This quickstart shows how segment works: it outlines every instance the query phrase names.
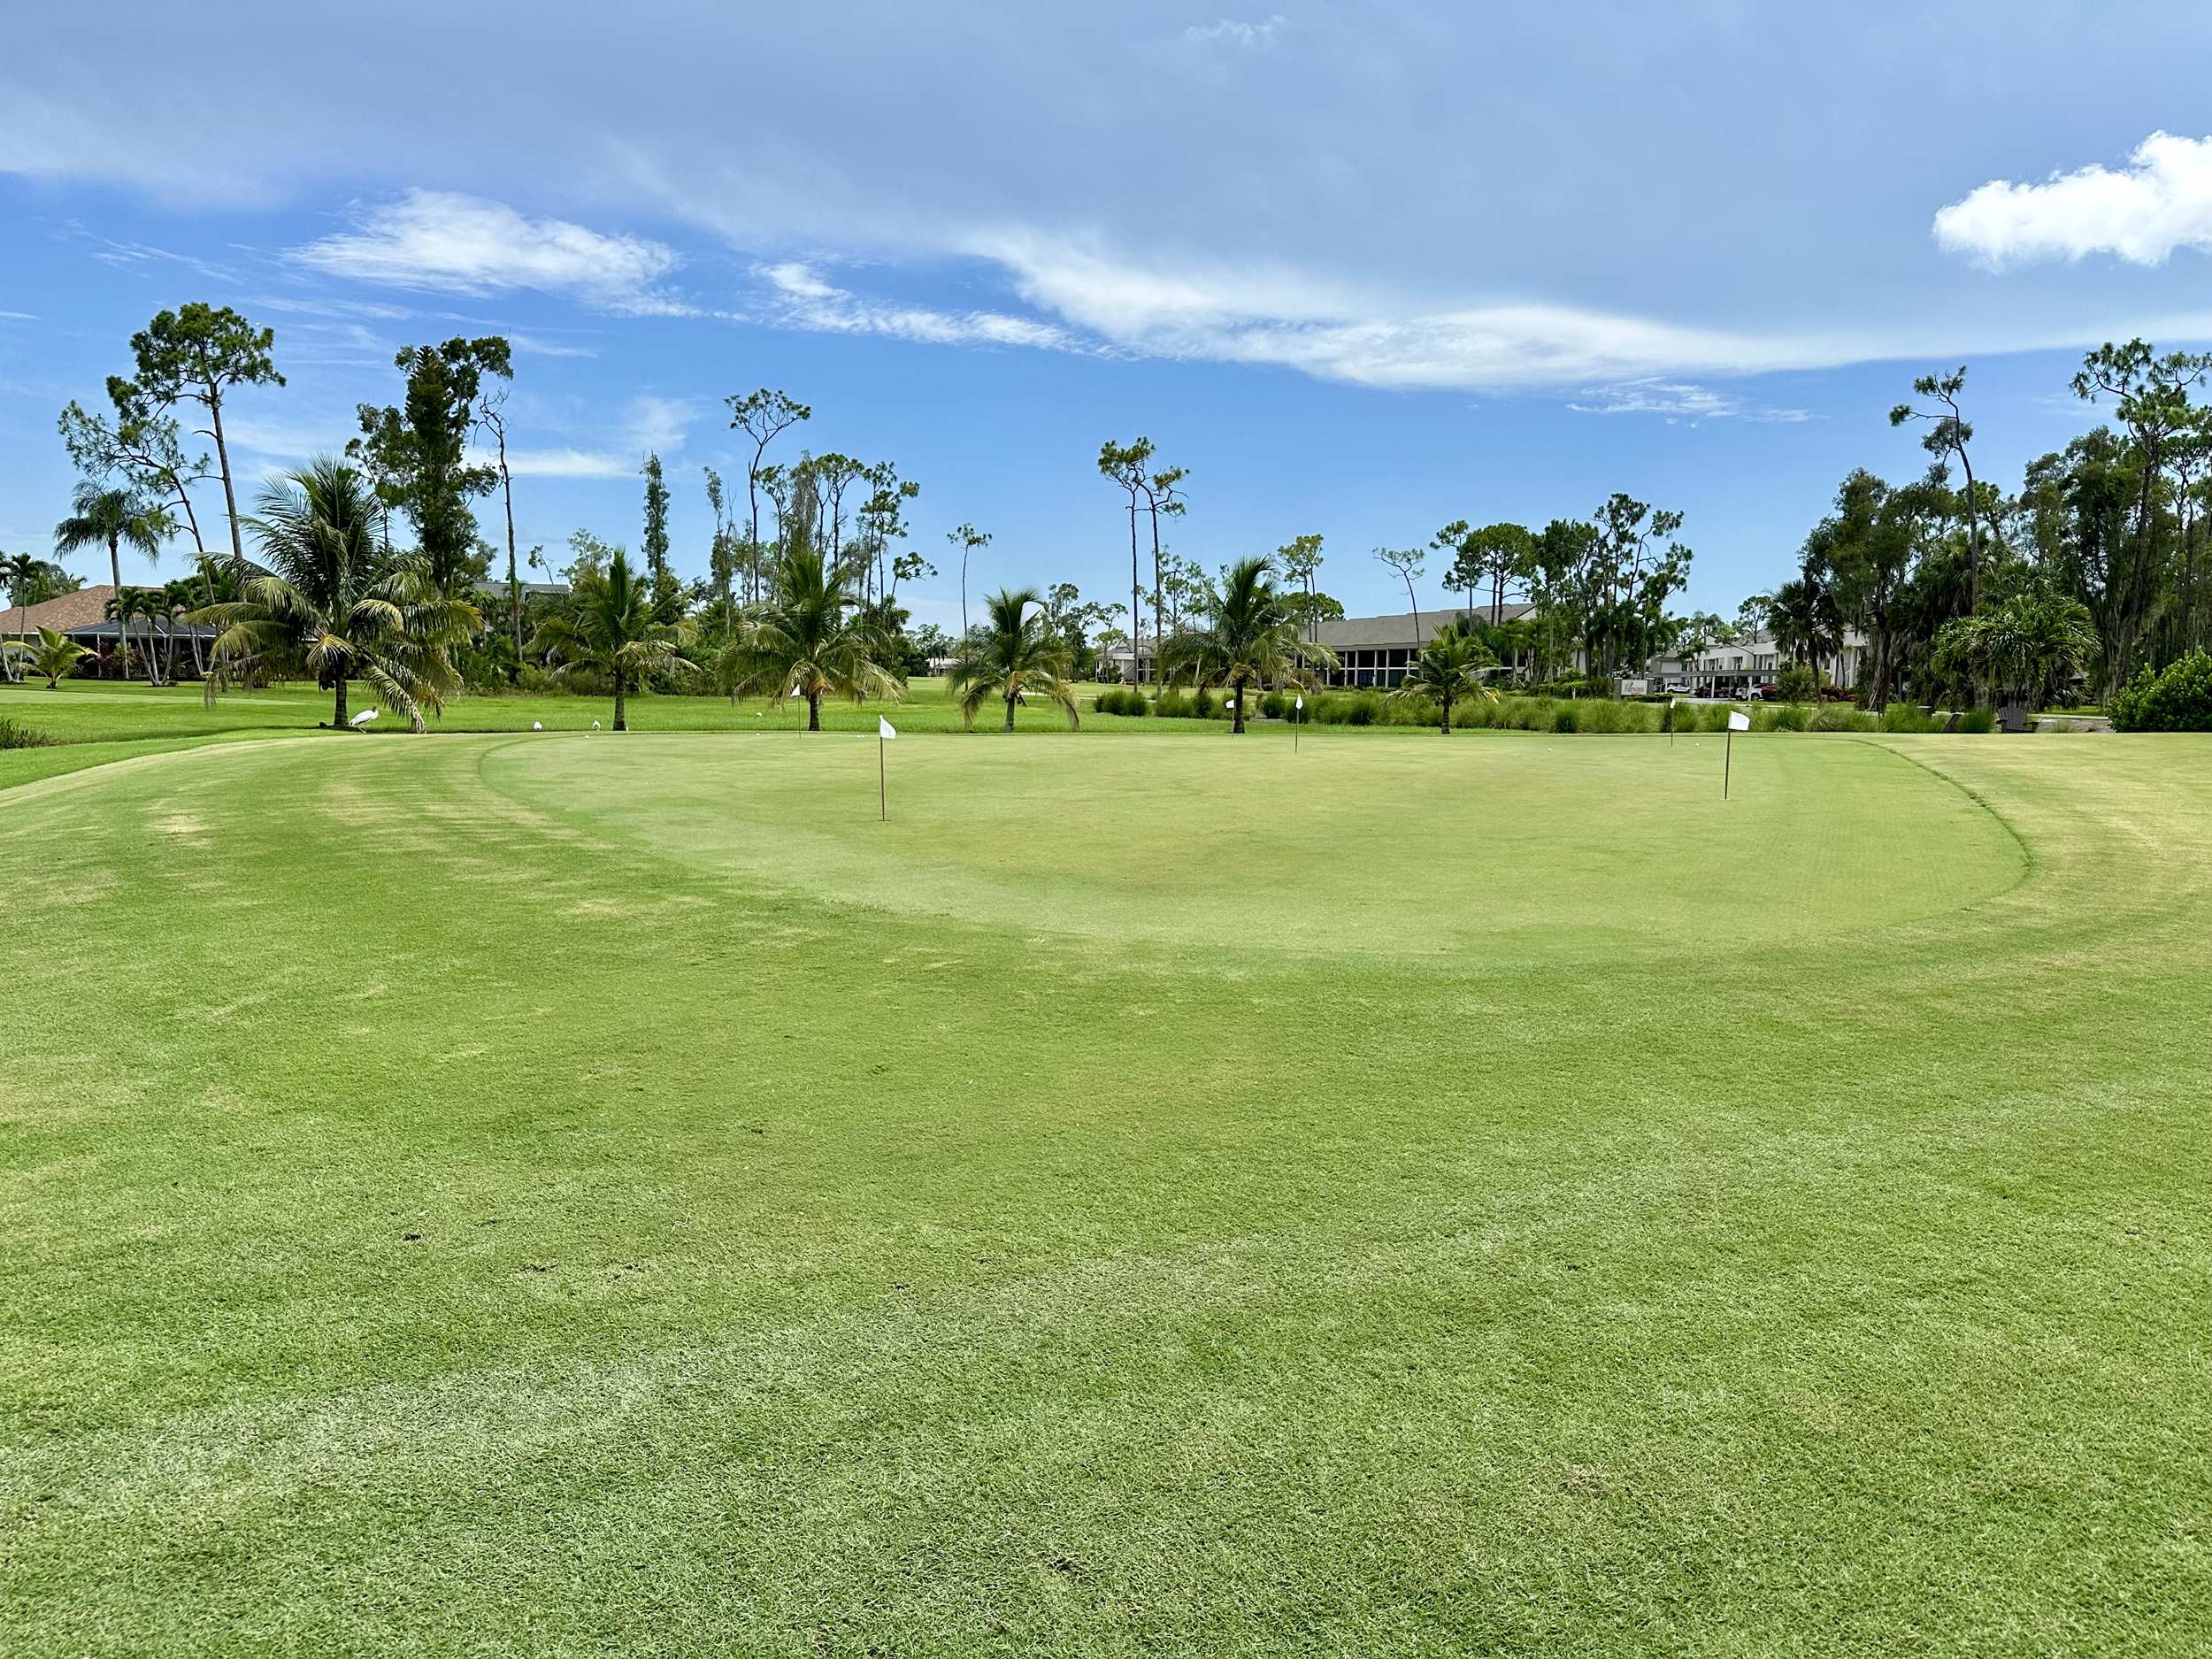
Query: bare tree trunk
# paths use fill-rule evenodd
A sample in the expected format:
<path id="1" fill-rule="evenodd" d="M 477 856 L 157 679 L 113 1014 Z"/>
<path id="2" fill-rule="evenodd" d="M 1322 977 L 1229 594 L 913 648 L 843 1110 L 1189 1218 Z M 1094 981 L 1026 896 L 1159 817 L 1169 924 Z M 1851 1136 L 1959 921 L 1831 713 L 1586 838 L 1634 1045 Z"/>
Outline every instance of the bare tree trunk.
<path id="1" fill-rule="evenodd" d="M 243 565 L 242 543 L 232 471 L 228 457 L 220 410 L 221 399 L 220 391 L 211 386 L 208 402 L 211 419 L 212 436 L 216 445 L 231 534 L 234 569 L 242 572 Z"/>
<path id="2" fill-rule="evenodd" d="M 349 681 L 347 677 L 342 673 L 336 677 L 332 730 L 348 730 L 349 715 L 348 707 Z"/>
<path id="3" fill-rule="evenodd" d="M 1131 635 L 1132 651 L 1131 675 L 1132 684 L 1140 683 L 1143 678 L 1141 649 L 1141 580 L 1139 563 L 1135 495 L 1132 493 L 1129 508 L 1132 557 L 1132 603 L 1130 611 L 1132 621 Z"/>
<path id="4" fill-rule="evenodd" d="M 613 730 L 619 732 L 626 730 L 625 679 L 618 667 L 614 675 L 614 711 Z"/>
<path id="5" fill-rule="evenodd" d="M 1158 523 L 1159 509 L 1156 501 L 1151 503 L 1149 510 L 1155 580 L 1153 600 L 1156 645 L 1165 637 L 1163 627 L 1163 584 L 1162 555 L 1159 539 Z"/>
<path id="6" fill-rule="evenodd" d="M 820 729 L 819 715 L 820 695 L 818 691 L 810 690 L 807 694 L 809 718 L 808 731 L 818 733 Z"/>
<path id="7" fill-rule="evenodd" d="M 511 637 L 515 654 L 514 676 L 518 680 L 523 646 L 521 622 L 522 610 L 512 506 L 511 479 L 508 465 L 503 418 L 496 428 L 499 465 L 503 494 L 506 526 Z"/>

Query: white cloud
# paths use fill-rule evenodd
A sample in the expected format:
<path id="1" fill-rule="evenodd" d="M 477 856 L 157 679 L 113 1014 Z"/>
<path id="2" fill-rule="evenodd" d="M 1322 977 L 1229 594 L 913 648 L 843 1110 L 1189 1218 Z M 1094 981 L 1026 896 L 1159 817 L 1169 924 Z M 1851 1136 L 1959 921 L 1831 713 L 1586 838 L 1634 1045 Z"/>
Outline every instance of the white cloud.
<path id="1" fill-rule="evenodd" d="M 510 330 L 503 334 L 515 352 L 541 357 L 565 358 L 591 358 L 599 355 L 593 348 L 546 340 L 539 336 Z"/>
<path id="2" fill-rule="evenodd" d="M 625 477 L 637 473 L 644 455 L 561 448 L 539 449 L 512 449 L 509 454 L 510 472 L 518 478 L 527 477 L 581 479 Z"/>
<path id="3" fill-rule="evenodd" d="M 1273 50 L 1288 19 L 1281 14 L 1274 14 L 1259 22 L 1221 19 L 1210 25 L 1188 27 L 1184 31 L 1184 39 L 1195 45 L 1222 45 L 1241 50 L 1265 51 Z"/>
<path id="4" fill-rule="evenodd" d="M 533 448 L 526 445 L 510 449 L 509 467 L 516 477 L 586 479 L 636 476 L 649 451 L 667 457 L 683 449 L 689 428 L 704 406 L 696 401 L 647 394 L 632 398 L 626 408 L 620 434 L 616 442 L 595 448 L 572 447 Z M 472 452 L 472 461 L 490 458 Z"/>
<path id="5" fill-rule="evenodd" d="M 172 264 L 216 281 L 228 282 L 237 280 L 234 271 L 196 256 L 143 243 L 116 241 L 89 230 L 79 219 L 64 220 L 58 231 L 62 240 L 89 245 L 93 257 L 119 270 L 143 271 Z"/>
<path id="6" fill-rule="evenodd" d="M 978 242 L 973 250 L 1005 265 L 1024 299 L 1112 349 L 1147 356 L 1288 367 L 1321 379 L 1386 388 L 1491 391 L 1617 384 L 1655 376 L 1738 375 L 1845 362 L 1870 356 L 1865 342 L 1809 334 L 1746 334 L 1561 305 L 1521 303 L 1440 305 L 1279 268 L 1136 263 L 1073 239 L 1009 233 Z"/>
<path id="7" fill-rule="evenodd" d="M 816 332 L 873 334 L 925 343 L 1002 345 L 1052 349 L 1077 349 L 1078 342 L 1064 329 L 1038 319 L 984 310 L 950 311 L 871 300 L 827 282 L 812 266 L 801 262 L 781 262 L 755 268 L 770 289 L 764 303 L 749 317 L 777 326 Z"/>
<path id="8" fill-rule="evenodd" d="M 328 274 L 411 288 L 480 296 L 524 289 L 565 296 L 611 311 L 633 314 L 685 314 L 692 309 L 657 287 L 680 263 L 672 249 L 646 238 L 599 233 L 565 220 L 528 218 L 503 204 L 449 192 L 413 189 L 396 200 L 360 210 L 356 229 L 326 236 L 290 251 L 292 261 Z"/>
<path id="9" fill-rule="evenodd" d="M 2178 248 L 2212 250 L 2212 138 L 2189 139 L 2160 131 L 2143 140 L 2120 171 L 2095 164 L 2035 183 L 1992 180 L 1937 212 L 1932 231 L 1940 247 L 1996 266 L 2050 258 L 2077 259 L 2103 251 L 2138 265 L 2159 265 Z"/>
<path id="10" fill-rule="evenodd" d="M 253 457 L 281 466 L 300 465 L 314 456 L 342 454 L 348 441 L 360 434 L 354 415 L 333 413 L 319 418 L 234 411 L 226 402 L 226 440 L 230 447 Z M 242 499 L 241 511 L 250 510 Z"/>
<path id="11" fill-rule="evenodd" d="M 252 301 L 252 309 L 328 318 L 365 318 L 376 320 L 406 320 L 421 314 L 409 308 L 376 302 L 353 301 L 319 297 L 309 299 L 261 296 Z"/>
<path id="12" fill-rule="evenodd" d="M 1797 423 L 1811 419 L 1806 411 L 1772 407 L 1748 402 L 1735 395 L 1697 384 L 1653 376 L 1607 386 L 1586 388 L 1578 395 L 1588 402 L 1570 402 L 1567 407 L 1577 412 L 1602 415 L 1644 414 L 1661 416 L 1671 424 L 1683 420 L 1694 425 L 1708 419 L 1736 419 L 1759 423 Z"/>

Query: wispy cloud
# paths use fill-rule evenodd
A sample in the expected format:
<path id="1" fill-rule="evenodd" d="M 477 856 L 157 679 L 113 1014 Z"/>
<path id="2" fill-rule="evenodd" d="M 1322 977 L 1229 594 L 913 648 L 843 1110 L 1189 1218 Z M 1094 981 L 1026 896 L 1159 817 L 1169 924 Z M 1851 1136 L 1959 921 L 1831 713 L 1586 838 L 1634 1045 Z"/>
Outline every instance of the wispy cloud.
<path id="1" fill-rule="evenodd" d="M 0 320 L 17 321 L 35 321 L 39 319 L 35 314 L 23 311 L 6 310 L 0 310 Z"/>
<path id="2" fill-rule="evenodd" d="M 413 189 L 394 201 L 357 208 L 355 229 L 326 236 L 291 250 L 288 258 L 305 268 L 354 280 L 428 291 L 481 296 L 524 289 L 564 296 L 605 310 L 627 314 L 688 314 L 693 309 L 658 287 L 680 263 L 674 250 L 648 238 L 600 233 L 565 220 L 529 218 L 503 204 L 456 193 Z"/>
<path id="3" fill-rule="evenodd" d="M 594 348 L 546 340 L 537 335 L 510 330 L 503 334 L 515 352 L 529 355 L 562 358 L 592 358 L 598 355 Z"/>
<path id="4" fill-rule="evenodd" d="M 254 459 L 278 466 L 297 465 L 314 456 L 341 454 L 349 440 L 358 435 L 357 421 L 352 414 L 332 411 L 322 415 L 227 412 L 225 424 L 227 443 Z"/>
<path id="5" fill-rule="evenodd" d="M 238 280 L 236 272 L 196 255 L 173 250 L 145 243 L 118 241 L 93 232 L 77 219 L 64 220 L 59 231 L 63 240 L 81 243 L 89 249 L 93 257 L 117 269 L 145 271 L 169 264 L 218 281 L 229 282 Z"/>
<path id="6" fill-rule="evenodd" d="M 635 476 L 649 451 L 667 457 L 683 449 L 690 427 L 707 406 L 699 400 L 642 394 L 628 401 L 618 434 L 611 442 L 595 446 L 517 447 L 509 453 L 509 467 L 516 477 L 595 479 Z"/>
<path id="7" fill-rule="evenodd" d="M 1578 396 L 1588 401 L 1571 401 L 1567 406 L 1575 412 L 1601 415 L 1639 414 L 1662 417 L 1670 424 L 1685 423 L 1694 426 L 1710 419 L 1738 419 L 1758 423 L 1797 424 L 1811 418 L 1807 411 L 1770 406 L 1749 401 L 1733 394 L 1698 384 L 1652 376 L 1610 385 L 1584 388 Z"/>
<path id="8" fill-rule="evenodd" d="M 1267 51 L 1274 49 L 1289 20 L 1281 14 L 1275 14 L 1258 21 L 1221 19 L 1211 24 L 1192 26 L 1184 29 L 1184 40 L 1198 46 L 1217 45 L 1242 50 Z"/>
<path id="9" fill-rule="evenodd" d="M 802 262 L 781 262 L 755 268 L 769 291 L 749 315 L 777 326 L 816 332 L 873 334 L 925 343 L 1011 346 L 1064 350 L 1080 349 L 1080 343 L 1064 329 L 1041 319 L 983 310 L 946 311 L 872 300 L 828 282 L 814 266 Z"/>
<path id="10" fill-rule="evenodd" d="M 2032 184 L 1993 180 L 1937 211 L 1932 232 L 1939 246 L 1995 267 L 2050 258 L 2077 259 L 2101 251 L 2140 265 L 2160 265 L 2179 248 L 2212 251 L 2212 137 L 2193 139 L 2154 132 L 2136 147 L 2124 167 L 2115 171 L 2097 163 Z"/>
<path id="11" fill-rule="evenodd" d="M 407 320 L 420 314 L 411 308 L 383 303 L 319 297 L 313 298 L 273 297 L 265 296 L 254 299 L 254 307 L 258 310 L 315 317 L 365 319 L 373 320 Z"/>

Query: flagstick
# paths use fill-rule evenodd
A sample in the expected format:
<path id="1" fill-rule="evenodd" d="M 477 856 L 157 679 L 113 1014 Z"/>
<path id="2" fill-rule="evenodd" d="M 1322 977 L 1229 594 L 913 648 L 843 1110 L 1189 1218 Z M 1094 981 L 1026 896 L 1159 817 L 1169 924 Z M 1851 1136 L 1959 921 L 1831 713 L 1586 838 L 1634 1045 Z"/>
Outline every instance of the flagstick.
<path id="1" fill-rule="evenodd" d="M 1727 733 L 1724 747 L 1724 800 L 1728 799 L 1731 772 L 1732 764 L 1732 733 L 1733 728 L 1732 725 Z"/>
<path id="2" fill-rule="evenodd" d="M 886 743 L 879 732 L 879 821 L 887 822 L 887 771 L 885 759 Z"/>

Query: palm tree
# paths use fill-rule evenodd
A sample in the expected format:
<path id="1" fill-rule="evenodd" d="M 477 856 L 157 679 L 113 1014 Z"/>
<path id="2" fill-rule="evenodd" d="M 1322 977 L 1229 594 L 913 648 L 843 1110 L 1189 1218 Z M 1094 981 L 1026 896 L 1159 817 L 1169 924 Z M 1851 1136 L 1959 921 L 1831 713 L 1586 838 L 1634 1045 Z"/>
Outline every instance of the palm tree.
<path id="1" fill-rule="evenodd" d="M 1767 624 L 1780 648 L 1794 660 L 1803 662 L 1818 672 L 1821 657 L 1838 649 L 1840 622 L 1832 589 L 1812 575 L 1805 575 L 1779 585 L 1771 596 Z"/>
<path id="2" fill-rule="evenodd" d="M 56 631 L 42 626 L 37 629 L 36 643 L 19 645 L 14 648 L 25 656 L 35 672 L 47 678 L 49 689 L 57 689 L 58 679 L 93 652 Z"/>
<path id="3" fill-rule="evenodd" d="M 125 656 L 124 667 L 127 666 L 130 621 L 134 618 L 143 619 L 145 648 L 142 653 L 150 687 L 161 684 L 159 657 L 154 647 L 154 621 L 157 616 L 166 620 L 166 607 L 160 589 L 135 588 L 118 589 L 109 599 L 105 607 L 106 617 L 119 624 L 119 635 Z"/>
<path id="4" fill-rule="evenodd" d="M 987 619 L 978 635 L 964 642 L 962 657 L 949 677 L 948 690 L 957 695 L 964 724 L 972 729 L 975 714 L 987 698 L 998 695 L 1005 704 L 1004 731 L 1014 732 L 1016 706 L 1026 693 L 1036 692 L 1062 706 L 1072 728 L 1079 724 L 1077 699 L 1067 677 L 1071 664 L 1066 641 L 1051 632 L 1042 599 L 1033 588 L 1020 590 L 1002 590 L 987 599 Z"/>
<path id="5" fill-rule="evenodd" d="M 803 695 L 809 709 L 808 731 L 819 732 L 819 704 L 824 695 L 848 696 L 858 703 L 872 696 L 895 698 L 903 695 L 904 684 L 895 668 L 895 645 L 864 612 L 856 612 L 845 575 L 830 569 L 803 525 L 796 525 L 772 572 L 768 598 L 750 611 L 737 636 L 716 660 L 717 680 L 734 696 L 754 692 L 772 699 Z"/>
<path id="6" fill-rule="evenodd" d="M 24 634 L 24 613 L 29 603 L 28 596 L 38 580 L 40 562 L 28 554 L 0 556 L 0 581 L 7 585 L 12 604 L 18 614 L 14 632 L 19 637 Z M 12 679 L 19 672 L 12 667 L 11 664 L 0 664 Z"/>
<path id="7" fill-rule="evenodd" d="M 1455 701 L 1479 699 L 1496 702 L 1499 695 L 1485 683 L 1485 675 L 1496 663 L 1493 654 L 1472 632 L 1448 628 L 1430 642 L 1417 657 L 1393 696 L 1407 698 L 1431 696 L 1440 702 L 1442 711 L 1441 731 L 1448 735 L 1451 728 L 1451 711 Z"/>
<path id="8" fill-rule="evenodd" d="M 2044 707 L 2055 688 L 2088 675 L 2101 649 L 2090 613 L 2079 602 L 2064 596 L 2017 594 L 1996 605 L 1947 623 L 1935 636 L 1933 664 L 1939 672 L 1961 681 L 1987 686 L 2001 701 L 2014 697 L 2032 707 Z"/>
<path id="9" fill-rule="evenodd" d="M 94 480 L 81 480 L 72 498 L 73 514 L 55 526 L 55 549 L 58 555 L 104 544 L 110 554 L 112 583 L 117 595 L 122 593 L 119 546 L 126 541 L 151 562 L 157 557 L 162 544 L 175 533 L 174 524 L 164 509 L 146 503 L 129 490 L 104 487 Z"/>
<path id="10" fill-rule="evenodd" d="M 1310 665 L 1333 666 L 1336 657 L 1327 648 L 1302 639 L 1295 620 L 1270 578 L 1271 561 L 1263 557 L 1243 559 L 1232 565 L 1209 609 L 1207 626 L 1182 628 L 1163 643 L 1160 653 L 1164 678 L 1180 676 L 1202 687 L 1226 687 L 1231 693 L 1233 733 L 1245 730 L 1243 692 L 1247 687 L 1283 681 Z"/>
<path id="11" fill-rule="evenodd" d="M 179 579 L 165 584 L 159 594 L 161 614 L 167 642 L 165 678 L 173 682 L 175 679 L 176 620 L 198 608 L 202 597 L 192 579 Z M 188 635 L 191 639 L 193 667 L 196 676 L 204 672 L 196 630 Z"/>
<path id="12" fill-rule="evenodd" d="M 334 691 L 333 728 L 347 729 L 349 682 L 364 680 L 419 733 L 425 728 L 423 709 L 439 707 L 444 677 L 436 669 L 441 648 L 424 642 L 421 619 L 443 609 L 416 571 L 395 567 L 379 549 L 375 530 L 380 505 L 364 475 L 337 458 L 322 456 L 303 469 L 271 480 L 259 497 L 257 515 L 247 521 L 268 573 L 246 577 L 238 599 L 208 605 L 188 618 L 218 627 L 207 685 L 210 698 L 223 686 L 274 670 L 302 669 Z"/>
<path id="13" fill-rule="evenodd" d="M 565 678 L 589 670 L 610 677 L 614 696 L 613 730 L 626 731 L 626 693 L 654 671 L 695 666 L 679 655 L 680 627 L 654 620 L 652 584 L 636 578 L 625 549 L 616 549 L 603 573 L 587 576 L 576 589 L 571 608 L 542 618 L 527 649 L 532 655 L 558 658 L 555 672 Z"/>

